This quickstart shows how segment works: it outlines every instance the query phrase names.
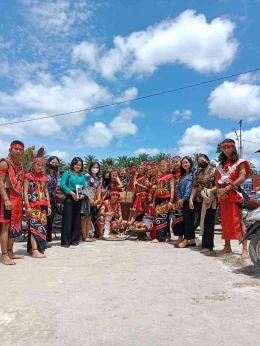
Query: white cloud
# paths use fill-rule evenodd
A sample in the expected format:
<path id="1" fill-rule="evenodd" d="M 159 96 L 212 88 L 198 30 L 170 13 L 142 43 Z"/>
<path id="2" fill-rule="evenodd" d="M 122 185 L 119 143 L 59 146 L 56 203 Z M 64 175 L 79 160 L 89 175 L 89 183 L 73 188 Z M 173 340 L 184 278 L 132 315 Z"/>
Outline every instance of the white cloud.
<path id="1" fill-rule="evenodd" d="M 27 82 L 11 94 L 0 92 L 0 114 L 6 114 L 1 119 L 1 123 L 12 121 L 36 118 L 48 115 L 53 115 L 92 107 L 102 102 L 108 102 L 112 97 L 109 91 L 95 82 L 80 70 L 70 70 L 67 75 L 63 76 L 60 81 L 54 80 L 51 75 L 41 73 L 39 77 L 40 81 L 36 82 Z M 41 120 L 36 122 L 0 127 L 0 133 L 3 135 L 9 135 L 15 127 L 22 137 L 35 133 L 44 136 L 51 136 L 55 133 L 58 136 L 64 136 L 63 128 L 71 128 L 81 125 L 84 121 L 86 116 L 85 112 L 79 113 Z M 9 113 L 9 119 L 5 116 Z"/>
<path id="2" fill-rule="evenodd" d="M 40 29 L 49 34 L 56 35 L 54 34 L 68 33 L 74 25 L 87 19 L 91 17 L 93 12 L 94 7 L 94 3 L 92 1 L 82 0 L 75 1 L 69 0 L 44 0 L 46 1 L 38 0 L 21 0 L 22 4 L 27 8 L 29 14 L 28 18 L 34 22 Z"/>
<path id="3" fill-rule="evenodd" d="M 10 142 L 6 142 L 0 139 L 0 158 L 7 157 L 9 152 Z"/>
<path id="4" fill-rule="evenodd" d="M 167 19 L 153 26 L 149 26 L 146 30 L 131 33 L 128 37 L 114 36 L 114 47 L 106 52 L 103 47 L 98 48 L 93 46 L 94 50 L 94 55 L 100 53 L 100 58 L 98 62 L 99 66 L 95 64 L 94 69 L 100 71 L 103 77 L 110 79 L 115 79 L 115 75 L 119 72 L 123 72 L 128 77 L 134 74 L 149 75 L 155 72 L 160 65 L 169 64 L 182 64 L 201 73 L 216 72 L 222 71 L 231 64 L 237 53 L 238 43 L 233 37 L 235 26 L 229 19 L 221 18 L 216 18 L 212 22 L 208 23 L 204 15 L 200 14 L 198 15 L 192 10 L 187 10 L 174 19 Z M 83 50 L 89 51 L 89 43 L 85 46 L 81 42 L 80 54 L 77 54 L 77 58 L 85 61 L 89 64 L 90 60 L 89 56 Z"/>
<path id="5" fill-rule="evenodd" d="M 188 128 L 187 128 L 182 138 L 178 142 L 179 148 L 177 153 L 175 151 L 175 155 L 178 154 L 180 156 L 192 155 L 195 153 L 203 153 L 207 154 L 211 151 L 216 149 L 217 144 L 221 139 L 222 135 L 220 129 L 206 129 L 198 125 L 194 125 Z"/>
<path id="6" fill-rule="evenodd" d="M 141 113 L 132 109 L 128 107 L 128 108 L 121 110 L 118 116 L 113 119 L 109 126 L 114 136 L 118 138 L 122 138 L 128 135 L 134 135 L 136 134 L 138 129 L 136 125 L 132 122 L 133 119 L 143 115 Z"/>
<path id="7" fill-rule="evenodd" d="M 98 61 L 100 52 L 102 49 L 102 47 L 100 47 L 94 43 L 82 41 L 79 45 L 75 46 L 74 46 L 72 54 L 72 61 L 74 64 L 79 61 L 83 61 L 87 63 L 88 64 L 90 69 L 94 70 L 98 70 Z"/>
<path id="8" fill-rule="evenodd" d="M 140 154 L 147 154 L 151 156 L 154 156 L 160 153 L 161 151 L 157 148 L 141 148 L 137 149 L 134 153 L 134 155 L 138 156 Z"/>
<path id="9" fill-rule="evenodd" d="M 138 132 L 138 127 L 132 122 L 134 118 L 142 116 L 140 112 L 134 110 L 129 107 L 125 109 L 122 109 L 117 117 L 116 117 L 107 125 L 101 122 L 95 122 L 93 126 L 88 126 L 85 130 L 81 132 L 80 137 L 80 143 L 84 142 L 87 146 L 92 147 L 107 147 L 111 142 L 113 138 L 117 138 L 121 139 L 129 135 L 134 135 Z"/>
<path id="10" fill-rule="evenodd" d="M 133 87 L 129 87 L 131 88 L 126 89 L 124 93 L 120 96 L 115 98 L 114 102 L 122 102 L 134 99 L 137 97 L 138 93 L 138 92 L 137 88 Z"/>
<path id="11" fill-rule="evenodd" d="M 3 37 L 1 35 L 0 37 L 0 49 L 9 49 L 14 43 L 14 41 L 13 40 L 9 41 L 5 41 Z"/>
<path id="12" fill-rule="evenodd" d="M 243 119 L 248 122 L 251 122 L 260 119 L 260 85 L 250 83 L 258 80 L 259 76 L 246 75 L 240 77 L 238 81 L 232 82 L 226 81 L 211 92 L 209 99 L 209 103 L 210 115 L 214 115 L 220 118 L 225 118 L 238 120 Z"/>
<path id="13" fill-rule="evenodd" d="M 57 156 L 58 158 L 63 160 L 66 161 L 68 160 L 70 156 L 69 153 L 65 152 L 66 151 L 55 150 L 48 153 L 49 156 Z"/>
<path id="14" fill-rule="evenodd" d="M 96 122 L 95 121 L 94 126 L 88 126 L 85 131 L 81 133 L 81 137 L 85 144 L 90 147 L 107 147 L 113 139 L 113 135 L 110 130 L 104 123 L 100 122 Z"/>
<path id="15" fill-rule="evenodd" d="M 185 110 L 179 111 L 181 110 L 177 110 L 173 112 L 171 120 L 172 123 L 176 121 L 182 122 L 188 120 L 190 120 L 192 115 L 191 110 Z"/>

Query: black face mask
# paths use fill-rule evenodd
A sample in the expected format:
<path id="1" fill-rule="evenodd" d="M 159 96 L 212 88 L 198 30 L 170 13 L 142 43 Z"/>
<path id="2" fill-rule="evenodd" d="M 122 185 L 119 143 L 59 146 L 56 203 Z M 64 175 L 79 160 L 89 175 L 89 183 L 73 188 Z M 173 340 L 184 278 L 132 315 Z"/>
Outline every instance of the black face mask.
<path id="1" fill-rule="evenodd" d="M 199 163 L 198 162 L 198 166 L 203 169 L 207 168 L 208 164 L 208 162 L 204 161 Z"/>
<path id="2" fill-rule="evenodd" d="M 50 163 L 49 166 L 49 168 L 55 171 L 58 171 L 58 165 L 54 165 Z"/>

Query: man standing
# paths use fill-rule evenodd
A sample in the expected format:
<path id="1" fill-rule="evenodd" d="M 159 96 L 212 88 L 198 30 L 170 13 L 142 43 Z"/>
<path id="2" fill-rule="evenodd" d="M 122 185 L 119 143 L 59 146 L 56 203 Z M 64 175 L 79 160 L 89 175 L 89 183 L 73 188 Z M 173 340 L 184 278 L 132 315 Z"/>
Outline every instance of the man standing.
<path id="1" fill-rule="evenodd" d="M 14 254 L 13 249 L 14 238 L 20 236 L 22 232 L 22 212 L 23 208 L 22 195 L 22 189 L 24 178 L 24 171 L 20 159 L 24 152 L 24 144 L 20 141 L 16 140 L 11 143 L 9 150 L 9 156 L 0 160 L 0 229 L 1 239 L 2 263 L 6 265 L 12 265 L 17 264 L 12 260 L 17 259 L 23 259 L 25 256 Z"/>

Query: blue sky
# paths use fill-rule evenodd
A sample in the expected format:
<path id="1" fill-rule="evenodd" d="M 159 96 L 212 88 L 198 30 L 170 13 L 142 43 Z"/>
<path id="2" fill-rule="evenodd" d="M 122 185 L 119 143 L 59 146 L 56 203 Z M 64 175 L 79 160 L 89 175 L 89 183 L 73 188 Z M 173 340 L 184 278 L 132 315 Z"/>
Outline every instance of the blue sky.
<path id="1" fill-rule="evenodd" d="M 108 0 L 104 1 L 80 0 L 18 0 L 14 1 L 0 0 L 0 124 L 58 114 L 134 98 L 249 70 L 260 67 L 259 22 L 260 0 L 202 0 L 198 1 L 148 0 L 131 1 Z M 130 156 L 143 152 L 151 154 L 166 152 L 170 154 L 191 155 L 195 152 L 204 152 L 214 159 L 216 144 L 227 136 L 233 136 L 232 129 L 238 127 L 237 122 L 243 118 L 244 155 L 260 168 L 260 155 L 254 153 L 260 146 L 260 134 L 260 73 L 254 73 L 194 88 L 91 112 L 63 116 L 14 125 L 0 126 L 0 155 L 6 155 L 10 140 L 21 139 L 27 145 L 45 146 L 47 153 L 56 154 L 68 162 L 73 156 L 95 155 L 100 159 L 105 157 Z"/>

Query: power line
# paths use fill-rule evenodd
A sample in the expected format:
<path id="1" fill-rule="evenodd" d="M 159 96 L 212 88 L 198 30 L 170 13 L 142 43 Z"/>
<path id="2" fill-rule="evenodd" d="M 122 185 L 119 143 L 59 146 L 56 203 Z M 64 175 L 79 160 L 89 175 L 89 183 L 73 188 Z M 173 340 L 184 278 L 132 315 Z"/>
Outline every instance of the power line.
<path id="1" fill-rule="evenodd" d="M 260 142 L 249 141 L 247 140 L 241 140 L 244 142 L 248 142 L 258 144 L 260 144 Z"/>
<path id="2" fill-rule="evenodd" d="M 260 71 L 260 67 L 256 69 L 250 70 L 245 72 L 241 72 L 236 74 L 231 75 L 210 80 L 185 86 L 165 91 L 147 95 L 127 100 L 103 105 L 89 108 L 81 110 L 79 110 L 63 113 L 36 118 L 17 121 L 0 124 L 0 126 L 4 126 L 9 125 L 29 122 L 50 118 L 79 113 L 82 112 L 91 111 L 95 110 L 109 107 L 127 103 L 140 100 L 154 97 L 166 94 L 195 87 L 227 79 L 239 76 L 241 75 L 255 72 Z"/>

